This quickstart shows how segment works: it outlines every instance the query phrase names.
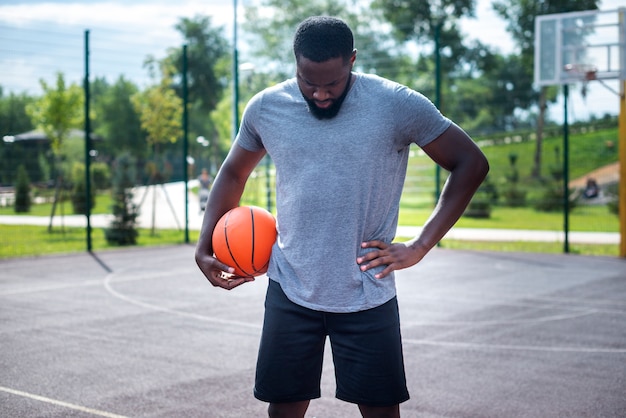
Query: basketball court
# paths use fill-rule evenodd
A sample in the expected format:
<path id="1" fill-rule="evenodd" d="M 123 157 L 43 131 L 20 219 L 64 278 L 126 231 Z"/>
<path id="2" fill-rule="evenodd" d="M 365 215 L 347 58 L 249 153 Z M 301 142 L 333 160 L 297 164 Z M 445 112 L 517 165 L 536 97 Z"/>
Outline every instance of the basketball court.
<path id="1" fill-rule="evenodd" d="M 103 252 L 0 261 L 0 417 L 188 417 L 233 418 L 266 416 L 267 405 L 253 399 L 252 389 L 267 277 L 261 277 L 232 291 L 213 288 L 195 266 L 193 245 L 145 249 L 135 248 Z M 569 255 L 475 252 L 435 248 L 419 265 L 396 273 L 407 376 L 411 400 L 401 405 L 402 417 L 449 418 L 486 417 L 625 417 L 626 405 L 626 259 Z M 545 20 L 539 28 L 538 86 L 619 79 L 624 80 L 626 54 L 617 56 L 611 46 L 593 63 L 589 36 L 604 27 L 618 28 L 610 43 L 624 50 L 623 23 L 603 22 L 604 14 L 582 14 Z M 312 401 L 307 417 L 324 418 L 359 417 L 357 407 L 335 400 L 332 355 L 326 350 L 321 399 Z M 626 114 L 619 116 L 622 131 Z"/>
<path id="2" fill-rule="evenodd" d="M 253 399 L 252 389 L 266 283 L 264 276 L 231 292 L 211 287 L 195 265 L 192 245 L 159 248 L 114 250 L 93 254 L 80 254 L 0 261 L 0 333 L 0 417 L 265 417 L 266 405 Z M 411 399 L 402 405 L 402 417 L 621 417 L 626 409 L 626 259 L 582 256 L 458 251 L 435 248 L 419 265 L 397 273 L 407 374 Z M 357 407 L 335 400 L 332 360 L 327 351 L 321 399 L 313 401 L 307 417 L 359 417 Z"/>

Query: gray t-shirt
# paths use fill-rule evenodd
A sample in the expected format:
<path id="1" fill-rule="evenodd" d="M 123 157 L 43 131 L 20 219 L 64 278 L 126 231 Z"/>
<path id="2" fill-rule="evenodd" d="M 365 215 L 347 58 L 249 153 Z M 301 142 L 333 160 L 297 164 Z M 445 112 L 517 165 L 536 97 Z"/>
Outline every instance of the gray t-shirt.
<path id="1" fill-rule="evenodd" d="M 361 249 L 362 241 L 379 240 L 389 243 L 393 240 L 397 227 L 400 197 L 405 179 L 410 143 L 425 146 L 446 130 L 451 122 L 441 114 L 427 98 L 409 88 L 374 75 L 355 73 L 356 78 L 336 118 L 319 120 L 310 113 L 294 78 L 260 92 L 247 105 L 235 144 L 253 152 L 265 148 L 276 166 L 276 188 L 278 239 L 273 249 L 267 276 L 279 283 L 290 301 L 312 309 L 329 312 L 355 312 L 379 306 L 394 297 L 396 292 L 393 274 L 383 279 L 373 278 L 383 267 L 362 272 L 355 259 L 370 249 Z"/>

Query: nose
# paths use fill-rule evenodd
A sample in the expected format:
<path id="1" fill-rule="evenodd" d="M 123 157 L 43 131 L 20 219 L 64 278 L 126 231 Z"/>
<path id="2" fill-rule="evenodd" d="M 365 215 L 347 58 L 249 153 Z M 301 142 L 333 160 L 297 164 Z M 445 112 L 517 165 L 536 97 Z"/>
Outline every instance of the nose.
<path id="1" fill-rule="evenodd" d="M 326 100 L 330 98 L 330 94 L 329 94 L 328 90 L 321 88 L 316 88 L 313 92 L 313 99 L 321 102 Z"/>

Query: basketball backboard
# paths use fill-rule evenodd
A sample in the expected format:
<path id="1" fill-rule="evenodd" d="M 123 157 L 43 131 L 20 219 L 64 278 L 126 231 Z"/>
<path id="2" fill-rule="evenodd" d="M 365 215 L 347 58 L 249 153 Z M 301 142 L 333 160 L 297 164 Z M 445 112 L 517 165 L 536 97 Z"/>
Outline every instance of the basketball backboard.
<path id="1" fill-rule="evenodd" d="M 535 84 L 540 86 L 568 84 L 580 81 L 617 79 L 626 81 L 626 7 L 610 11 L 595 10 L 544 15 L 537 16 L 535 22 Z"/>

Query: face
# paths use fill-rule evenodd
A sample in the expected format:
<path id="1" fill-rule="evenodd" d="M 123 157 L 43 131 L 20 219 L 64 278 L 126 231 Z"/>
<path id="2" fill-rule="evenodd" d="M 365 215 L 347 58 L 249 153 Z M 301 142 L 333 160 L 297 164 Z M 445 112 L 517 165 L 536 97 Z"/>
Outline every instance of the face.
<path id="1" fill-rule="evenodd" d="M 310 112 L 319 119 L 327 119 L 332 118 L 337 115 L 346 96 L 349 90 L 351 78 L 351 73 L 355 57 L 354 54 L 347 63 L 341 58 L 335 58 L 321 63 L 315 62 L 301 56 L 297 62 L 297 81 L 302 94 L 309 107 Z"/>

